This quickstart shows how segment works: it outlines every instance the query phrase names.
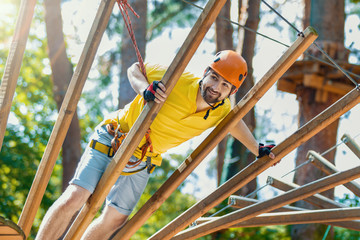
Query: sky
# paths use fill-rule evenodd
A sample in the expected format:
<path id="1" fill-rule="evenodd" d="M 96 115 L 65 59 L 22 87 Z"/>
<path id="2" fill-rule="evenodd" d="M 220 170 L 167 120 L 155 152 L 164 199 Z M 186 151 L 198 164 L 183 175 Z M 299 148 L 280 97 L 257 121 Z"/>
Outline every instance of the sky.
<path id="1" fill-rule="evenodd" d="M 259 118 L 266 116 L 271 118 L 271 125 L 279 131 L 269 131 L 263 138 L 258 138 L 259 142 L 264 142 L 269 139 L 279 143 L 292 134 L 298 129 L 297 122 L 298 104 L 294 95 L 278 92 L 275 85 L 268 92 L 257 104 L 255 108 Z M 90 0 L 86 1 L 75 0 L 65 2 L 62 7 L 64 32 L 68 43 L 67 53 L 74 63 L 78 62 L 81 53 L 99 4 L 99 0 Z M 189 28 L 172 30 L 167 29 L 158 37 L 147 44 L 146 57 L 145 61 L 169 65 L 187 36 L 190 30 Z M 263 75 L 267 72 L 286 49 L 278 44 L 258 36 L 256 47 L 256 54 L 254 58 L 254 73 L 255 81 L 259 81 Z M 215 46 L 210 40 L 214 35 L 214 29 L 211 28 L 187 67 L 188 70 L 198 75 L 202 74 L 215 50 Z M 206 170 L 210 160 L 215 157 L 215 149 L 194 172 L 201 177 L 196 186 L 186 185 L 184 192 L 193 194 L 198 198 L 204 197 L 216 188 L 216 178 L 207 178 Z M 290 32 L 285 23 L 279 20 L 279 24 L 284 30 L 280 32 L 269 24 L 275 17 L 274 13 L 268 13 L 262 16 L 259 27 L 259 31 L 283 42 L 290 45 Z M 343 134 L 347 133 L 354 137 L 360 134 L 360 128 L 358 122 L 360 118 L 360 110 L 358 105 L 341 119 L 338 134 L 338 143 Z M 279 178 L 294 168 L 295 151 L 293 151 L 276 166 L 269 169 L 259 175 L 258 180 L 259 188 L 264 185 L 269 175 Z M 345 31 L 346 36 L 345 47 L 351 46 L 355 49 L 360 49 L 360 32 L 358 26 L 360 22 L 359 16 L 353 15 L 346 20 Z M 340 170 L 344 170 L 359 165 L 360 161 L 343 143 L 337 148 L 336 165 Z M 291 22 L 295 22 L 296 26 L 301 30 L 301 5 L 296 1 L 269 1 L 270 4 L 274 2 L 283 4 L 281 13 Z M 198 137 L 168 152 L 171 153 L 185 153 L 189 147 L 195 149 L 211 130 Z M 98 50 L 98 56 L 115 46 L 116 42 L 122 39 L 109 39 L 105 34 Z M 268 187 L 260 191 L 260 198 L 269 198 L 278 193 Z M 336 195 L 340 197 L 349 192 L 344 187 L 336 187 Z M 114 99 L 113 103 L 116 107 L 117 91 L 117 86 L 111 88 L 113 92 Z M 94 63 L 89 76 L 93 77 L 97 75 L 96 65 Z M 350 63 L 360 64 L 356 58 L 350 57 Z M 6 8 L 0 8 L 0 16 L 6 15 Z M 284 180 L 292 182 L 293 174 L 289 174 Z M 84 89 L 93 87 L 87 82 Z M 44 31 L 44 29 L 33 29 L 30 31 Z M 262 10 L 269 11 L 262 3 Z M 232 19 L 236 20 L 237 16 L 233 14 Z M 360 145 L 360 136 L 356 140 Z M 116 5 L 114 11 L 118 11 Z M 124 24 L 120 20 L 118 24 Z"/>

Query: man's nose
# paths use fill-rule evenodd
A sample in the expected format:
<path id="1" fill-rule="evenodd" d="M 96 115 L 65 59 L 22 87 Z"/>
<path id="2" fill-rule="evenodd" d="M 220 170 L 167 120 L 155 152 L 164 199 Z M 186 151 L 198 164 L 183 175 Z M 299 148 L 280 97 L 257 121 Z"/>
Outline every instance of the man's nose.
<path id="1" fill-rule="evenodd" d="M 220 90 L 220 83 L 219 82 L 215 82 L 213 85 L 213 90 L 219 92 Z"/>

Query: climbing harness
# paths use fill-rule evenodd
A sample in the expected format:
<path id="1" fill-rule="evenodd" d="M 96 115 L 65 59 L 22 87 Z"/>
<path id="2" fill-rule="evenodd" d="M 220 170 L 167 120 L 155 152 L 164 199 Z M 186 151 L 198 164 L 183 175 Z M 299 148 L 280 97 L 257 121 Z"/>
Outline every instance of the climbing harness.
<path id="1" fill-rule="evenodd" d="M 114 124 L 110 123 L 111 124 L 106 124 L 106 128 L 109 134 L 115 137 L 111 141 L 111 146 L 102 143 L 95 140 L 91 140 L 89 146 L 93 149 L 105 154 L 109 157 L 113 157 L 123 141 L 126 137 L 127 133 L 122 132 L 118 126 L 114 128 Z M 138 166 L 143 160 L 146 155 L 148 149 L 150 153 L 153 153 L 153 148 L 152 143 L 150 137 L 150 128 L 145 135 L 146 141 L 144 145 L 140 149 L 142 152 L 141 158 L 134 162 L 128 162 L 126 168 L 130 169 Z M 147 156 L 146 161 L 146 167 L 130 172 L 122 172 L 121 175 L 126 176 L 134 174 L 147 169 L 149 174 L 153 172 L 155 168 L 155 165 L 151 163 L 151 157 Z"/>
<path id="2" fill-rule="evenodd" d="M 121 131 L 120 127 L 117 123 L 115 128 L 114 123 L 109 123 L 111 124 L 106 124 L 106 129 L 108 133 L 114 137 L 111 141 L 111 146 L 106 145 L 95 140 L 91 140 L 90 147 L 100 152 L 105 154 L 109 157 L 113 157 L 123 141 L 126 137 L 127 134 Z M 126 27 L 129 33 L 130 38 L 133 44 L 139 64 L 141 70 L 145 78 L 147 79 L 146 71 L 143 59 L 141 55 L 136 41 L 134 32 L 132 27 L 131 20 L 128 13 L 128 9 L 138 18 L 140 17 L 134 10 L 130 5 L 127 0 L 116 0 L 117 3 L 122 16 Z M 151 154 L 153 152 L 153 148 L 152 143 L 150 137 L 150 128 L 145 135 L 146 141 L 144 145 L 139 149 L 143 152 L 141 158 L 134 162 L 128 162 L 126 168 L 133 168 L 137 167 L 141 163 L 145 156 L 148 150 Z M 155 169 L 155 165 L 151 163 L 151 157 L 147 157 L 146 164 L 144 168 L 134 171 L 130 172 L 122 172 L 121 175 L 131 175 L 141 171 L 147 168 L 148 173 L 152 173 Z"/>

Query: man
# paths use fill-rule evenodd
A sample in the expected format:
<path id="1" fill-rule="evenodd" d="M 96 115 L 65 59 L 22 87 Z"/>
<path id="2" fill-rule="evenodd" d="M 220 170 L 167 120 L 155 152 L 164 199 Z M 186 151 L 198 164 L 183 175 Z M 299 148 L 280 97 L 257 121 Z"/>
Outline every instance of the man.
<path id="1" fill-rule="evenodd" d="M 105 119 L 95 130 L 90 143 L 84 153 L 74 176 L 66 190 L 47 212 L 41 224 L 37 239 L 56 239 L 61 236 L 74 214 L 86 201 L 92 193 L 116 150 L 127 133 L 133 125 L 147 101 L 165 102 L 150 128 L 114 186 L 112 188 L 106 199 L 106 205 L 101 215 L 87 229 L 82 239 L 107 239 L 120 227 L 124 224 L 143 192 L 153 168 L 161 165 L 161 154 L 174 147 L 200 134 L 207 129 L 216 126 L 229 112 L 231 108 L 228 97 L 236 92 L 244 80 L 247 74 L 247 66 L 245 60 L 236 52 L 228 50 L 218 53 L 205 71 L 204 76 L 200 79 L 189 73 L 183 73 L 169 96 L 165 95 L 166 87 L 160 82 L 167 68 L 158 65 L 152 66 L 146 65 L 147 79 L 141 72 L 137 63 L 128 69 L 128 76 L 132 87 L 138 94 L 133 101 L 126 106 Z M 274 146 L 262 146 L 258 144 L 242 119 L 230 132 L 236 138 L 240 141 L 256 156 L 261 157 L 267 154 L 272 158 L 276 156 L 269 150 Z"/>

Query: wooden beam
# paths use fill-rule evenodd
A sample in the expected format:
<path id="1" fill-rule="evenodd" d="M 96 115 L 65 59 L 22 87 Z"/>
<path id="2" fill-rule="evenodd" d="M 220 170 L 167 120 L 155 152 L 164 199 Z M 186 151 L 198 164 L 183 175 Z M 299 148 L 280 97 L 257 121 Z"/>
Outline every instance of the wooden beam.
<path id="1" fill-rule="evenodd" d="M 303 200 L 319 208 L 327 209 L 330 208 L 344 208 L 349 207 L 345 205 L 334 201 L 319 194 L 314 194 L 314 195 L 304 199 Z M 298 185 L 293 183 L 289 183 L 285 182 L 273 177 L 269 177 L 267 182 L 274 187 L 279 189 L 283 191 L 289 191 L 297 188 L 301 186 Z M 360 231 L 360 222 L 358 221 L 354 221 L 350 222 L 344 222 L 342 227 L 348 228 L 353 230 Z"/>
<path id="2" fill-rule="evenodd" d="M 84 85 L 103 34 L 107 26 L 108 20 L 111 15 L 115 0 L 102 0 L 100 4 L 99 8 L 82 53 L 72 78 L 64 99 L 58 116 L 42 159 L 39 166 L 34 180 L 18 223 L 25 233 L 26 237 L 29 234 L 31 227 L 45 191 L 47 185 L 51 176 L 52 171 L 66 135 L 68 129 L 75 111 Z"/>
<path id="3" fill-rule="evenodd" d="M 341 139 L 349 148 L 360 160 L 360 146 L 355 142 L 353 138 L 351 138 L 351 136 L 347 134 L 344 134 Z"/>
<path id="4" fill-rule="evenodd" d="M 194 205 L 150 238 L 151 239 L 164 239 L 175 235 L 180 230 L 186 227 L 190 223 L 194 221 L 234 192 L 245 185 L 265 170 L 277 162 L 293 150 L 330 124 L 359 103 L 360 101 L 360 93 L 355 87 L 352 91 L 332 105 L 310 121 L 304 125 L 292 135 L 286 139 L 280 144 L 273 148 L 272 152 L 276 155 L 275 159 L 271 159 L 267 156 L 264 157 L 253 162 L 218 188 L 212 193 Z"/>
<path id="5" fill-rule="evenodd" d="M 309 159 L 311 159 L 311 163 L 328 175 L 330 175 L 339 172 L 339 170 L 330 162 L 319 154 L 312 150 L 308 152 L 307 157 Z M 350 181 L 352 182 L 345 183 L 344 186 L 347 188 L 357 196 L 359 197 L 360 195 L 360 185 L 354 181 Z"/>
<path id="6" fill-rule="evenodd" d="M 14 34 L 11 43 L 8 56 L 5 67 L 3 76 L 1 81 L 0 92 L 0 152 L 1 150 L 4 136 L 13 98 L 17 84 L 17 80 L 19 76 L 22 61 L 32 21 L 36 0 L 22 0 L 21 3 Z"/>
<path id="7" fill-rule="evenodd" d="M 228 200 L 235 204 L 234 205 L 233 207 L 238 208 L 243 208 L 259 202 L 258 200 L 252 199 L 236 196 L 231 196 Z M 328 225 L 332 225 L 340 227 L 347 228 L 358 231 L 360 230 L 360 221 L 341 221 L 343 222 L 329 223 L 328 224 Z M 288 206 L 284 206 L 273 211 L 274 212 L 297 211 L 308 211 L 309 209 L 300 208 L 298 207 Z M 336 205 L 329 207 L 332 208 L 346 208 L 347 206 L 340 204 L 338 205 L 334 204 Z M 308 198 L 307 199 L 314 197 L 319 194 L 315 194 L 315 195 Z M 247 221 L 252 222 L 254 218 Z M 203 223 L 198 221 L 197 219 L 196 223 Z M 268 224 L 265 225 L 274 225 L 270 223 Z M 263 216 L 265 214 L 263 214 L 259 216 Z M 242 224 L 244 223 L 240 223 L 240 225 Z M 333 200 L 328 199 L 331 201 Z"/>
<path id="8" fill-rule="evenodd" d="M 107 168 L 96 188 L 93 194 L 85 204 L 66 235 L 64 239 L 79 239 L 101 206 L 109 191 L 120 175 L 125 166 L 161 108 L 163 103 L 157 104 L 153 102 L 149 102 L 145 107 L 129 132 Z M 167 89 L 165 93 L 169 94 L 173 88 L 200 44 L 208 30 L 215 20 L 226 0 L 210 0 L 207 4 L 176 56 L 163 77 L 162 80 Z M 122 235 L 120 239 L 126 239 Z"/>
<path id="9" fill-rule="evenodd" d="M 202 143 L 179 167 L 170 177 L 150 199 L 120 231 L 116 236 L 122 239 L 127 239 L 133 235 L 136 231 L 161 205 L 183 181 L 196 167 L 204 158 L 226 135 L 231 127 L 235 125 L 247 112 L 253 108 L 256 103 L 276 81 L 316 38 L 317 36 L 315 32 L 310 27 L 305 31 L 306 37 L 305 39 L 299 38 L 277 63 L 265 75 L 234 108 L 227 116 Z"/>
<path id="10" fill-rule="evenodd" d="M 172 239 L 179 239 L 184 240 L 197 238 L 225 228 L 228 228 L 234 225 L 250 219 L 259 215 L 262 213 L 269 212 L 277 208 L 308 197 L 316 193 L 328 190 L 334 187 L 345 183 L 360 177 L 360 166 L 345 171 L 328 176 L 297 188 L 279 195 L 271 199 L 266 200 L 242 209 L 240 209 L 232 213 L 228 214 L 220 219 L 208 222 L 184 231 L 176 236 L 177 237 Z"/>
<path id="11" fill-rule="evenodd" d="M 360 207 L 355 207 L 353 208 L 327 209 L 323 210 L 309 210 L 298 212 L 290 212 L 272 213 L 268 213 L 262 214 L 256 217 L 239 223 L 231 226 L 230 228 L 258 227 L 264 226 L 279 225 L 307 224 L 316 223 L 321 223 L 334 226 L 344 227 L 342 222 L 348 222 L 351 220 L 355 220 L 360 218 Z M 208 218 L 202 218 L 199 220 L 199 224 L 203 224 L 210 221 L 219 220 L 224 217 L 206 219 Z M 172 240 L 180 240 L 181 233 L 179 233 L 179 237 L 175 236 Z M 191 228 L 188 230 L 191 231 Z"/>
<path id="12" fill-rule="evenodd" d="M 244 197 L 233 195 L 229 197 L 228 204 L 232 206 L 234 208 L 242 208 L 247 207 L 251 205 L 259 202 L 258 200 Z M 296 211 L 300 211 L 309 210 L 307 209 L 297 207 L 289 206 L 284 206 L 282 207 L 273 211 L 280 212 Z"/>

